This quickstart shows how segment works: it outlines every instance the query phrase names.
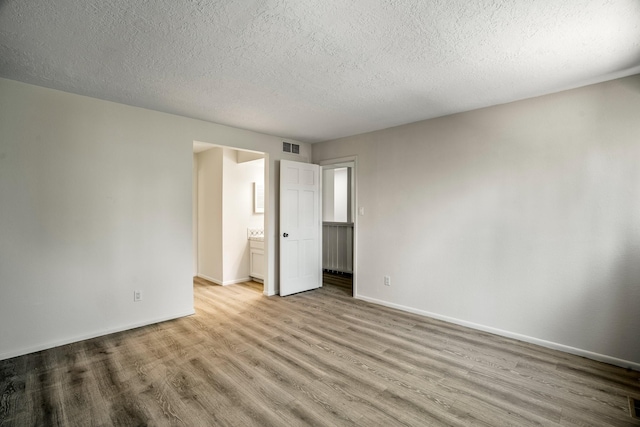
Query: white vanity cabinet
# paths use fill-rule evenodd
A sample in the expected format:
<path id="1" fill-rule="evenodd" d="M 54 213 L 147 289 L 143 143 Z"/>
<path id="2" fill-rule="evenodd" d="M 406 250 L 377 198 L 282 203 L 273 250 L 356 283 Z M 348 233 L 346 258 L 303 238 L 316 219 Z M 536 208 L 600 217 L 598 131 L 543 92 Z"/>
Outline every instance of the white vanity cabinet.
<path id="1" fill-rule="evenodd" d="M 250 276 L 255 280 L 261 282 L 264 280 L 264 241 L 256 239 L 249 239 L 250 249 Z"/>

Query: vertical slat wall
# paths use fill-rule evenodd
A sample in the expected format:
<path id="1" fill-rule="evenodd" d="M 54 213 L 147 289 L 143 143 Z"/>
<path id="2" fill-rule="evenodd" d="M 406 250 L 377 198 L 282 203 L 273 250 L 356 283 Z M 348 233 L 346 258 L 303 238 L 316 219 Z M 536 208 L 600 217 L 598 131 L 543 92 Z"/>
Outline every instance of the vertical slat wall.
<path id="1" fill-rule="evenodd" d="M 323 222 L 323 270 L 345 273 L 353 273 L 353 223 L 348 223 Z"/>

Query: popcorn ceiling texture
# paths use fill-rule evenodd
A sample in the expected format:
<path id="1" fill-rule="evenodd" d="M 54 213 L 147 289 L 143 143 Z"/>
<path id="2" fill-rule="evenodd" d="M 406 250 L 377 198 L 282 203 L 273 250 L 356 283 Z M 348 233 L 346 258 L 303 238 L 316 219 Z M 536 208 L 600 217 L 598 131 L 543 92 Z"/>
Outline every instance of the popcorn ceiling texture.
<path id="1" fill-rule="evenodd" d="M 328 1 L 314 2 L 277 0 L 232 1 L 118 0 L 87 1 L 83 0 L 0 0 L 0 76 L 7 78 L 84 95 L 220 123 L 309 142 L 327 140 L 595 83 L 640 72 L 640 0 L 597 1 L 579 0 L 568 2 L 549 1 L 447 0 Z"/>

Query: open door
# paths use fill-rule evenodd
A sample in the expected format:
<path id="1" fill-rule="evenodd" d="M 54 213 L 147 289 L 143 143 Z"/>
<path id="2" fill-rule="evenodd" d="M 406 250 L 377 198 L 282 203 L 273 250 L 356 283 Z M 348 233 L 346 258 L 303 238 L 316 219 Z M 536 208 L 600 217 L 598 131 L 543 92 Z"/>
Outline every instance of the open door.
<path id="1" fill-rule="evenodd" d="M 284 296 L 317 288 L 322 286 L 321 261 L 321 229 L 322 225 L 320 215 L 320 169 L 319 165 L 282 160 L 280 164 L 280 228 L 279 232 L 280 254 L 280 295 Z"/>

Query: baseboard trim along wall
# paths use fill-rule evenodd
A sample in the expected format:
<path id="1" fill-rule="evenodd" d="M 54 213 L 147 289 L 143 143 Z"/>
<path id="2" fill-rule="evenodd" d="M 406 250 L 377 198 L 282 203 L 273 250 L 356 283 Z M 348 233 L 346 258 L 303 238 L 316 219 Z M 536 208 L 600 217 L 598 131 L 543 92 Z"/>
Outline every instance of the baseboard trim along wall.
<path id="1" fill-rule="evenodd" d="M 505 337 L 510 338 L 575 355 L 621 367 L 640 371 L 640 363 L 625 360 L 557 343 L 503 330 L 454 318 L 385 301 L 356 294 L 355 298 L 375 304 L 395 309 L 436 319 Z"/>
<path id="2" fill-rule="evenodd" d="M 221 284 L 224 286 L 231 285 L 235 284 L 240 283 L 251 281 L 251 278 L 249 277 L 245 277 L 247 278 L 243 278 L 226 281 Z"/>
<path id="3" fill-rule="evenodd" d="M 201 274 L 197 274 L 196 277 L 203 279 L 216 284 L 221 285 L 222 285 L 222 281 L 213 278 L 206 275 Z"/>
<path id="4" fill-rule="evenodd" d="M 11 351 L 4 353 L 0 353 L 0 360 L 3 360 L 28 354 L 61 346 L 110 334 L 124 331 L 180 318 L 190 316 L 195 314 L 195 310 L 193 309 L 187 312 L 179 313 L 171 316 L 150 320 L 121 327 L 101 330 L 90 334 L 77 336 L 57 341 L 53 341 L 43 344 L 31 347 Z"/>
<path id="5" fill-rule="evenodd" d="M 237 279 L 227 281 L 223 281 L 206 276 L 207 275 L 198 274 L 197 277 L 209 281 L 218 285 L 225 286 L 251 281 L 251 278 L 249 277 Z"/>

